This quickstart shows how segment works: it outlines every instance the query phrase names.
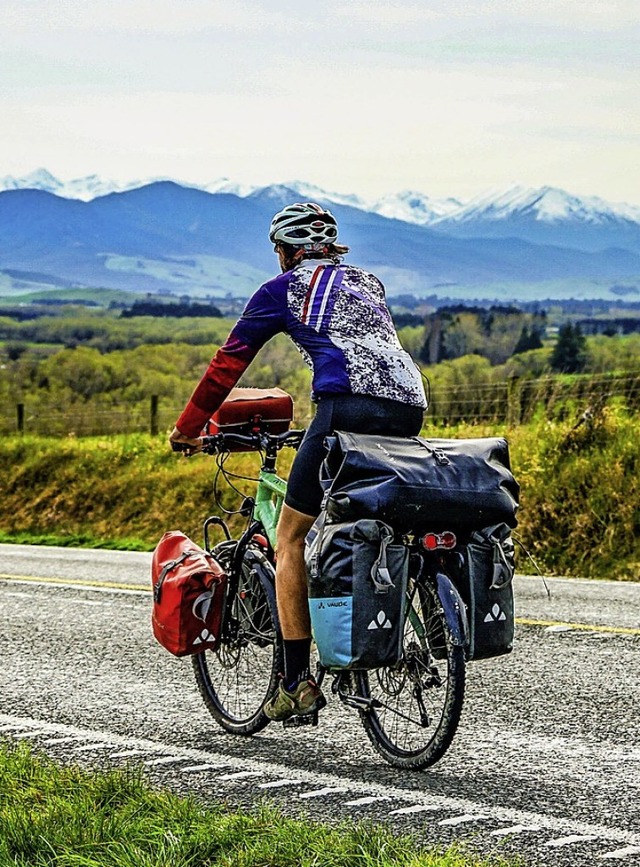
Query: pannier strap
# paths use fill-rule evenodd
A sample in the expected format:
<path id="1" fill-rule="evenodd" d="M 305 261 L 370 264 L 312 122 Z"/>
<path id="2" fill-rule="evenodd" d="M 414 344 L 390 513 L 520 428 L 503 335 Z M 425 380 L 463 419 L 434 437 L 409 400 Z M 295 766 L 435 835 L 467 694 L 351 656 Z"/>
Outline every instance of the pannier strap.
<path id="1" fill-rule="evenodd" d="M 450 464 L 450 459 L 444 452 L 442 449 L 432 447 L 418 437 L 412 437 L 411 439 L 431 454 L 432 454 L 437 464 L 443 466 Z"/>
<path id="2" fill-rule="evenodd" d="M 376 589 L 375 594 L 387 594 L 389 590 L 395 587 L 391 579 L 387 561 L 387 548 L 393 537 L 392 532 L 383 532 L 381 527 L 380 549 L 378 556 L 371 569 L 371 577 Z"/>
<path id="3" fill-rule="evenodd" d="M 493 547 L 493 579 L 489 589 L 501 590 L 513 582 L 514 572 L 507 560 L 502 544 L 499 540 L 494 537 L 490 537 Z"/>
<path id="4" fill-rule="evenodd" d="M 493 561 L 492 580 L 490 587 L 493 590 L 500 590 L 508 586 L 513 580 L 514 574 L 514 570 L 512 565 L 507 558 L 503 546 L 504 539 L 500 539 L 497 535 L 493 535 L 476 531 L 471 536 L 472 541 L 482 544 L 490 543 L 492 548 Z"/>
<path id="5" fill-rule="evenodd" d="M 186 550 L 176 559 L 165 564 L 154 588 L 153 593 L 154 601 L 159 604 L 162 585 L 168 573 L 190 556 L 197 555 L 201 552 L 194 550 Z"/>

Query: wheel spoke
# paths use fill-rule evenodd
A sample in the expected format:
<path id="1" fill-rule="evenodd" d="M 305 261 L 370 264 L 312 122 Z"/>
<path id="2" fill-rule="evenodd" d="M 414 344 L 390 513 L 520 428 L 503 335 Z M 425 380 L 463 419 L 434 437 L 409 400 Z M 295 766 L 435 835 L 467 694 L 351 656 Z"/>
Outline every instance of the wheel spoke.
<path id="1" fill-rule="evenodd" d="M 223 728 L 238 734 L 252 734 L 269 723 L 262 710 L 263 704 L 275 689 L 276 678 L 280 665 L 280 649 L 275 632 L 275 595 L 267 577 L 259 575 L 257 569 L 244 561 L 233 601 L 229 627 L 216 651 L 206 651 L 194 660 L 196 678 L 207 707 Z M 265 559 L 265 571 L 271 568 Z"/>
<path id="2" fill-rule="evenodd" d="M 370 707 L 361 711 L 361 718 L 373 745 L 390 762 L 399 767 L 422 768 L 438 760 L 450 744 L 460 716 L 464 686 L 464 658 L 462 648 L 454 646 L 435 590 L 430 586 L 418 586 L 412 582 L 408 596 L 412 608 L 406 619 L 403 646 L 403 658 L 397 666 L 359 674 L 358 682 L 360 694 L 371 700 Z"/>

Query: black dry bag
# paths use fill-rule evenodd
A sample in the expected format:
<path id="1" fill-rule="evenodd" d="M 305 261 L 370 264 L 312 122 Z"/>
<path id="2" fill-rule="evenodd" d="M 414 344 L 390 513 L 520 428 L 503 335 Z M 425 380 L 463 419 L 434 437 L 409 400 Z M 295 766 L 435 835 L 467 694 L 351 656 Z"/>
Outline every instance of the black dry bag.
<path id="1" fill-rule="evenodd" d="M 507 440 L 502 438 L 446 439 L 405 438 L 338 432 L 327 438 L 328 453 L 321 470 L 321 481 L 325 490 L 323 505 L 333 521 L 375 517 L 389 524 L 398 532 L 410 532 L 424 528 L 480 528 L 503 522 L 510 527 L 516 526 L 519 486 L 511 472 Z"/>

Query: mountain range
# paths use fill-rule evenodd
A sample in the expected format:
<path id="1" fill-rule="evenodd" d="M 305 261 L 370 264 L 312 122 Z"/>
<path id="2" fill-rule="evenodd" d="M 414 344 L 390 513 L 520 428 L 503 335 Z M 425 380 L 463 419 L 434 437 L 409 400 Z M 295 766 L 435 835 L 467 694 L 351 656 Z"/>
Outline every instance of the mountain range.
<path id="1" fill-rule="evenodd" d="M 342 240 L 353 248 L 350 260 L 376 271 L 393 295 L 445 296 L 449 299 L 533 300 L 537 298 L 621 298 L 640 301 L 640 206 L 610 203 L 595 197 L 579 197 L 551 187 L 532 189 L 517 187 L 464 202 L 454 199 L 435 199 L 419 192 L 405 192 L 370 201 L 355 195 L 332 193 L 299 181 L 262 187 L 247 187 L 223 179 L 198 187 L 163 179 L 115 184 L 95 175 L 63 183 L 43 168 L 23 178 L 0 177 L 0 295 L 16 295 L 35 290 L 75 286 L 194 295 L 247 295 L 274 271 L 275 259 L 265 234 L 272 214 L 289 201 L 315 200 L 329 205 L 339 221 Z"/>

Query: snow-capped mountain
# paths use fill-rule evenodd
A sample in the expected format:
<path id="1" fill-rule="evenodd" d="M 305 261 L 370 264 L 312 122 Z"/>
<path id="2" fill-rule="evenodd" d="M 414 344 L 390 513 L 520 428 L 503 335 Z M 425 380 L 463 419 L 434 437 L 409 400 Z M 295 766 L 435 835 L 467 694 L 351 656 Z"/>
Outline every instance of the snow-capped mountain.
<path id="1" fill-rule="evenodd" d="M 432 229 L 444 234 L 465 238 L 517 238 L 528 242 L 592 251 L 613 247 L 640 251 L 640 206 L 628 204 L 613 204 L 595 196 L 577 196 L 553 187 L 530 188 L 519 186 L 483 194 L 463 203 L 453 198 L 436 199 L 417 191 L 404 191 L 375 199 L 368 199 L 355 194 L 328 191 L 307 182 L 296 180 L 265 186 L 238 183 L 226 177 L 202 184 L 177 182 L 181 187 L 202 190 L 211 194 L 227 193 L 240 198 L 272 202 L 276 208 L 293 198 L 304 201 L 315 200 L 332 205 L 349 208 Z M 43 168 L 20 178 L 8 177 L 0 178 L 0 190 L 37 189 L 65 198 L 89 201 L 115 192 L 121 193 L 171 179 L 154 178 L 123 183 L 103 179 L 96 174 L 63 182 Z"/>
<path id="2" fill-rule="evenodd" d="M 218 193 L 235 195 L 239 197 L 244 198 L 253 193 L 258 188 L 254 185 L 252 185 L 236 182 L 226 177 L 222 177 L 211 182 L 203 184 L 200 188 L 208 192 L 214 194 Z"/>
<path id="3" fill-rule="evenodd" d="M 55 194 L 60 197 L 87 201 L 112 193 L 138 188 L 154 181 L 171 180 L 167 178 L 155 178 L 151 180 L 141 180 L 126 182 L 119 182 L 102 178 L 95 174 L 66 181 L 61 181 L 44 168 L 40 168 L 22 177 L 6 176 L 0 179 L 0 191 L 22 189 L 36 189 Z"/>
<path id="4" fill-rule="evenodd" d="M 640 207 L 627 204 L 612 204 L 601 198 L 592 196 L 579 197 L 548 185 L 538 189 L 519 186 L 514 186 L 505 191 L 496 191 L 483 194 L 462 205 L 439 218 L 438 223 L 458 224 L 482 221 L 504 221 L 514 217 L 527 218 L 549 223 L 567 221 L 601 224 L 611 220 L 625 220 L 640 222 Z"/>
<path id="5" fill-rule="evenodd" d="M 458 210 L 463 204 L 455 198 L 436 199 L 415 191 L 403 191 L 396 194 L 388 195 L 373 202 L 369 210 L 390 218 L 423 225 L 432 225 L 442 218 Z"/>
<path id="6" fill-rule="evenodd" d="M 37 189 L 11 189 L 0 192 L 0 279 L 3 291 L 12 294 L 66 287 L 114 288 L 143 292 L 172 292 L 197 295 L 224 293 L 247 295 L 273 274 L 277 264 L 265 230 L 275 210 L 301 194 L 282 184 L 258 189 L 245 196 L 216 194 L 164 180 L 84 202 Z M 345 242 L 353 250 L 354 262 L 379 274 L 391 295 L 409 293 L 425 297 L 512 299 L 549 298 L 549 280 L 561 294 L 552 297 L 616 297 L 621 293 L 640 297 L 640 224 L 621 220 L 605 227 L 581 224 L 574 245 L 559 243 L 569 233 L 563 223 L 508 220 L 495 222 L 505 234 L 501 237 L 462 238 L 429 227 L 336 203 L 332 206 Z M 531 232 L 531 225 L 544 227 L 552 241 L 532 243 L 516 235 Z M 588 235 L 592 251 L 580 246 Z M 622 232 L 618 223 L 635 231 Z"/>
<path id="7" fill-rule="evenodd" d="M 65 185 L 44 168 L 40 168 L 21 178 L 15 178 L 11 176 L 6 176 L 0 179 L 0 191 L 20 189 L 37 189 L 59 195 Z"/>
<path id="8" fill-rule="evenodd" d="M 597 197 L 572 195 L 562 190 L 548 186 L 537 189 L 515 186 L 508 190 L 479 196 L 431 223 L 430 227 L 445 234 L 463 238 L 502 238 L 515 237 L 528 242 L 591 251 L 618 248 L 640 251 L 640 207 L 628 204 L 613 204 Z"/>
<path id="9" fill-rule="evenodd" d="M 317 201 L 346 206 L 381 215 L 386 217 L 420 225 L 428 225 L 459 208 L 461 204 L 457 199 L 434 199 L 422 193 L 413 191 L 404 191 L 379 198 L 366 198 L 353 194 L 346 194 L 325 190 L 318 186 L 294 179 L 278 186 L 257 188 L 245 193 L 238 192 L 237 195 L 250 195 L 262 190 L 284 188 L 287 192 L 294 191 L 305 201 Z"/>

